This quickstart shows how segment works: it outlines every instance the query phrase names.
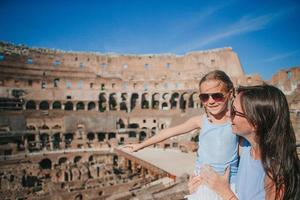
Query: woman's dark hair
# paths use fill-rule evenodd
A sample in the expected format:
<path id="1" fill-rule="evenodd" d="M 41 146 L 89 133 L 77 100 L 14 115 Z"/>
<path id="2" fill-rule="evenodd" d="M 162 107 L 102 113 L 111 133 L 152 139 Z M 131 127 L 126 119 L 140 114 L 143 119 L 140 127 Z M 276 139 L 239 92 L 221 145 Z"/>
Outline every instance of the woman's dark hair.
<path id="1" fill-rule="evenodd" d="M 276 199 L 278 199 L 280 191 L 284 191 L 283 199 L 290 200 L 290 199 L 294 200 L 299 199 L 300 187 L 300 173 L 299 160 L 297 155 L 295 134 L 290 120 L 290 116 L 288 104 L 285 95 L 276 87 L 264 84 L 265 85 L 256 86 L 240 87 L 237 91 L 241 96 L 241 105 L 244 112 L 247 116 L 248 121 L 256 128 L 257 138 L 261 153 L 261 158 L 262 164 L 266 173 L 274 182 L 276 189 Z"/>
<path id="2" fill-rule="evenodd" d="M 228 91 L 232 90 L 234 93 L 234 86 L 231 80 L 227 74 L 223 71 L 219 70 L 215 70 L 213 71 L 212 71 L 203 76 L 199 83 L 199 85 L 200 87 L 202 83 L 208 80 L 218 80 L 222 82 L 223 82 L 226 87 L 227 91 Z"/>

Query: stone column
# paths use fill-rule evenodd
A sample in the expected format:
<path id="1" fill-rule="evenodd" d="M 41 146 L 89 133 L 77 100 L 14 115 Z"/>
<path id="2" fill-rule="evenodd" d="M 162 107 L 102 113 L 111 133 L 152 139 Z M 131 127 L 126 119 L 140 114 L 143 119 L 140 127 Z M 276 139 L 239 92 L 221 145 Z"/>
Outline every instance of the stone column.
<path id="1" fill-rule="evenodd" d="M 116 107 L 117 111 L 120 111 L 120 104 L 122 101 L 121 97 L 121 93 L 117 92 L 116 95 L 117 106 Z"/>
<path id="2" fill-rule="evenodd" d="M 97 101 L 95 104 L 95 110 L 98 111 L 99 109 L 99 103 Z"/>
<path id="3" fill-rule="evenodd" d="M 84 104 L 84 110 L 87 111 L 88 111 L 88 102 L 83 102 Z"/>
<path id="4" fill-rule="evenodd" d="M 27 154 L 29 152 L 28 147 L 28 142 L 27 138 L 24 138 L 24 142 L 25 154 Z"/>

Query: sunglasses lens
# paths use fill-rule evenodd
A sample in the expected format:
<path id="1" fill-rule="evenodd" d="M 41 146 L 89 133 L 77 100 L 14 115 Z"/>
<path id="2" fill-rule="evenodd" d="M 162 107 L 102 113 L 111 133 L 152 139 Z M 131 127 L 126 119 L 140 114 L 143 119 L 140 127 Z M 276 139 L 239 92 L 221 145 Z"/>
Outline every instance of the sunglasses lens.
<path id="1" fill-rule="evenodd" d="M 200 96 L 199 96 L 201 101 L 204 102 L 205 102 L 209 99 L 209 95 L 207 94 L 200 94 Z"/>
<path id="2" fill-rule="evenodd" d="M 211 94 L 212 98 L 216 101 L 223 101 L 224 99 L 224 95 L 221 93 L 215 93 Z"/>

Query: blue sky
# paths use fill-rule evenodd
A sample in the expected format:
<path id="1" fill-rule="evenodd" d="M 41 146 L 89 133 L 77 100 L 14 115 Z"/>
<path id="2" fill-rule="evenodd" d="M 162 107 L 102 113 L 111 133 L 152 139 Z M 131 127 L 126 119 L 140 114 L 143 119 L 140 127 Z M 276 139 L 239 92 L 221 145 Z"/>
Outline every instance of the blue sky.
<path id="1" fill-rule="evenodd" d="M 231 0 L 227 1 L 181 0 L 100 0 L 96 1 L 86 0 L 61 1 L 57 0 L 45 1 L 0 0 L 0 40 L 29 46 L 78 51 L 94 51 L 104 53 L 113 52 L 127 54 L 138 54 L 165 53 L 184 54 L 191 51 L 196 51 L 230 46 L 237 53 L 246 74 L 259 73 L 266 81 L 280 69 L 296 66 L 300 66 L 300 0 L 257 1 L 259 0 L 245 1 Z"/>

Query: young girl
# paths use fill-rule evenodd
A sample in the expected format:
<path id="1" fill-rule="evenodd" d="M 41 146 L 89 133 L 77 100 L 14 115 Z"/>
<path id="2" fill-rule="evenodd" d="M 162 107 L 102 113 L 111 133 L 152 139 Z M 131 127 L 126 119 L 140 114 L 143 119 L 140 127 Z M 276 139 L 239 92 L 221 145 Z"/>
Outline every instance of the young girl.
<path id="1" fill-rule="evenodd" d="M 130 152 L 134 152 L 177 135 L 184 134 L 196 129 L 200 129 L 198 154 L 195 169 L 195 175 L 199 174 L 200 167 L 205 164 L 210 165 L 215 170 L 222 175 L 224 174 L 226 168 L 230 165 L 230 182 L 234 185 L 237 170 L 238 158 L 237 154 L 238 146 L 238 137 L 232 133 L 230 118 L 227 114 L 230 101 L 233 96 L 234 88 L 232 82 L 225 72 L 219 70 L 215 70 L 205 75 L 201 80 L 199 84 L 200 94 L 200 99 L 205 109 L 206 114 L 194 117 L 188 120 L 183 124 L 163 130 L 158 134 L 139 144 L 126 145 L 125 148 L 129 148 Z M 204 185 L 200 185 L 195 192 L 194 192 L 186 197 L 191 200 L 197 199 L 206 200 L 217 200 L 221 199 L 215 192 Z M 193 185 L 197 184 L 197 181 L 191 181 L 189 184 L 189 189 Z"/>

